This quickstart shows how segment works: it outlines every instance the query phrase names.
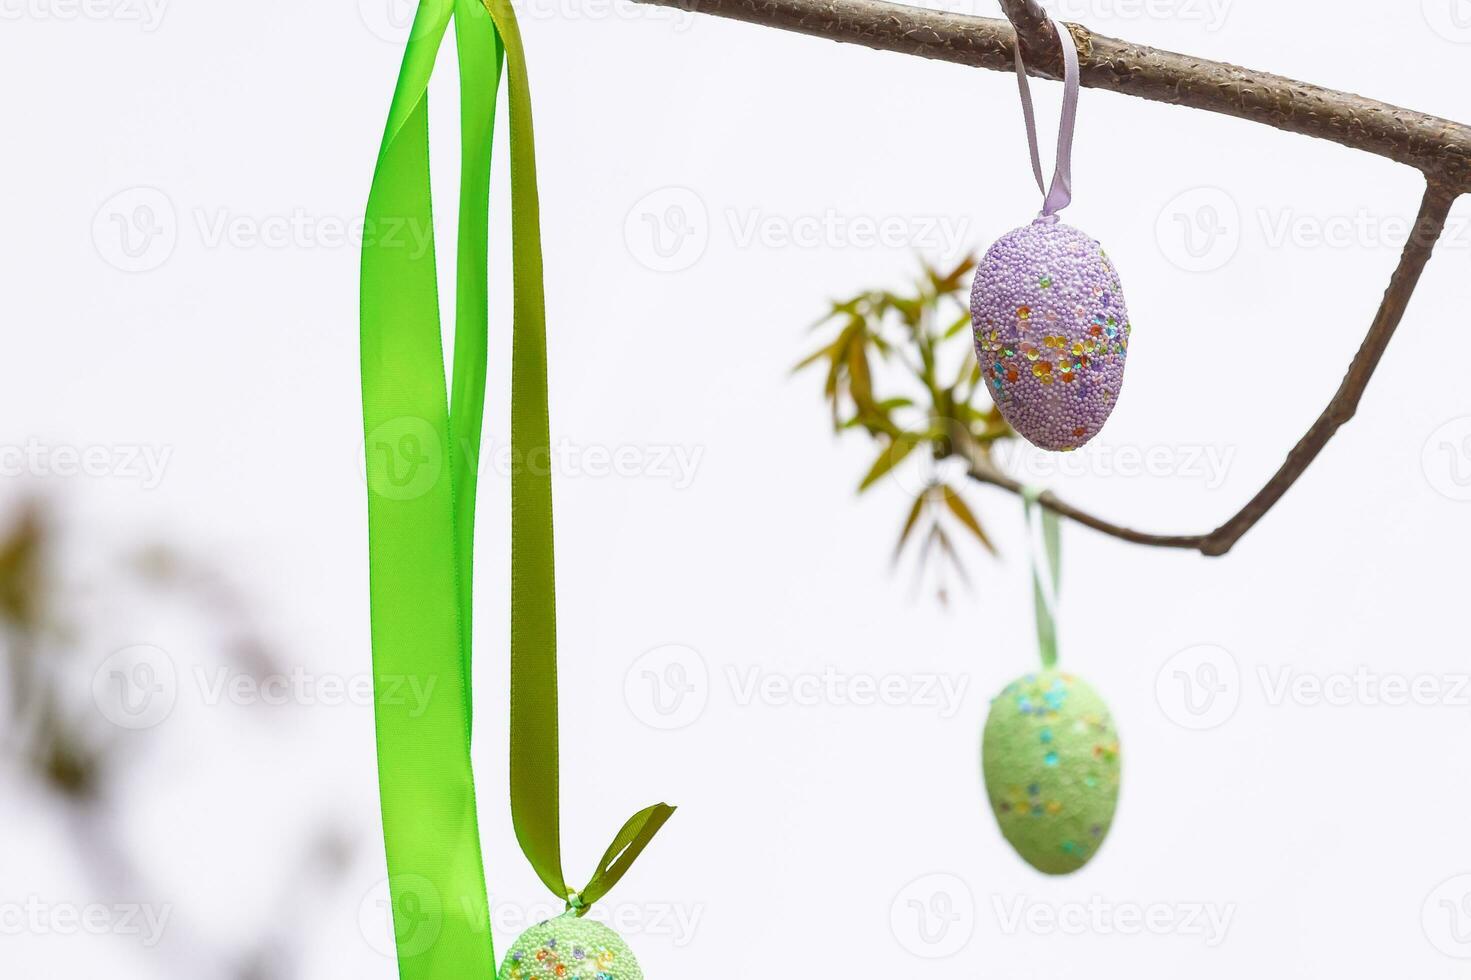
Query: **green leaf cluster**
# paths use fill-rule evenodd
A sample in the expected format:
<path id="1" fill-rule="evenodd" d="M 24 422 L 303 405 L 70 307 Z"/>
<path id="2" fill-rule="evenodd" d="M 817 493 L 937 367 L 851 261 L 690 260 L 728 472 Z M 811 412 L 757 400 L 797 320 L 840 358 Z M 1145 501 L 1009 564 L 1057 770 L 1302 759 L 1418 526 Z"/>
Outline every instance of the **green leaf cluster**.
<path id="1" fill-rule="evenodd" d="M 968 294 L 975 267 L 975 257 L 967 257 L 952 268 L 938 268 L 921 260 L 921 274 L 908 290 L 867 290 L 835 303 L 813 329 L 821 338 L 820 346 L 797 364 L 794 370 L 822 371 L 824 393 L 835 434 L 862 433 L 874 444 L 875 458 L 857 486 L 861 494 L 914 457 L 940 462 L 957 456 L 967 461 L 989 458 L 994 446 L 1016 436 L 986 392 L 972 343 Z M 957 477 L 947 477 L 938 465 L 911 502 L 899 534 L 894 560 L 899 560 L 912 543 L 917 546 L 919 574 L 935 567 L 939 576 L 938 594 L 944 601 L 948 571 L 967 579 L 955 537 L 971 537 L 993 555 L 996 551 L 983 524 L 961 492 Z"/>

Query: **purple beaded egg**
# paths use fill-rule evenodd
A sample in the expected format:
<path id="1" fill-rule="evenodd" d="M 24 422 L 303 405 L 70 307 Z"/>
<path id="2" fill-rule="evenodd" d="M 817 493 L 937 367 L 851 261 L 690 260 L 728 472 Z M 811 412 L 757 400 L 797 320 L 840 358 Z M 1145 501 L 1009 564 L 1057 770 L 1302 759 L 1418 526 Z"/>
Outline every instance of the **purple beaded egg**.
<path id="1" fill-rule="evenodd" d="M 1117 272 L 1097 241 L 1050 215 L 1009 232 L 992 245 L 978 267 L 972 291 L 971 310 L 976 349 L 987 388 L 1008 423 L 1032 444 L 1047 450 L 1069 451 L 1086 443 L 1101 430 L 1116 403 L 1122 383 L 1131 327 Z"/>

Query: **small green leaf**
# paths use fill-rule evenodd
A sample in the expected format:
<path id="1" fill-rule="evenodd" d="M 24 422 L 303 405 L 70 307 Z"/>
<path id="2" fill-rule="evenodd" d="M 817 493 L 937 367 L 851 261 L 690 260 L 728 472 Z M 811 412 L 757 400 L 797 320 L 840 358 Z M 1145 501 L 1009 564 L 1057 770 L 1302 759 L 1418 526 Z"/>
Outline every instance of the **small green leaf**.
<path id="1" fill-rule="evenodd" d="M 897 562 L 904 547 L 924 510 L 929 497 L 928 491 L 918 496 L 911 507 L 900 534 L 894 553 L 894 561 Z"/>
<path id="2" fill-rule="evenodd" d="M 831 357 L 836 347 L 835 343 L 826 346 L 811 354 L 798 363 L 791 369 L 792 373 L 796 373 L 809 366 L 826 357 Z"/>
<path id="3" fill-rule="evenodd" d="M 958 388 L 967 382 L 973 385 L 979 380 L 981 368 L 978 358 L 970 356 L 963 361 L 960 370 L 953 387 Z"/>
<path id="4" fill-rule="evenodd" d="M 960 523 L 964 525 L 981 543 L 994 556 L 998 552 L 972 510 L 959 493 L 949 486 L 943 486 L 942 491 L 942 496 L 947 507 Z"/>
<path id="5" fill-rule="evenodd" d="M 944 556 L 948 557 L 962 581 L 968 588 L 972 585 L 962 559 L 947 534 L 936 526 L 936 539 Z"/>
<path id="6" fill-rule="evenodd" d="M 874 401 L 871 388 L 872 381 L 865 348 L 861 343 L 855 343 L 849 346 L 848 357 L 848 366 L 850 393 L 855 404 L 864 411 L 874 411 L 877 407 Z"/>
<path id="7" fill-rule="evenodd" d="M 860 492 L 864 491 L 890 471 L 907 457 L 920 442 L 920 437 L 911 433 L 901 433 L 894 437 L 879 455 L 858 488 Z"/>

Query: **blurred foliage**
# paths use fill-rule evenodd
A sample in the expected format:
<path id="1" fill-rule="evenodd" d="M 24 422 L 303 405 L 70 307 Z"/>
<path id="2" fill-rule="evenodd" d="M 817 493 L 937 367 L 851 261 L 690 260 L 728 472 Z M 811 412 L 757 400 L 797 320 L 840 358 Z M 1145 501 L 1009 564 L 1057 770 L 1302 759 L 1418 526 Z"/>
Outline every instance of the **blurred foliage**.
<path id="1" fill-rule="evenodd" d="M 9 693 L 5 740 L 22 763 L 44 786 L 79 805 L 93 805 L 101 794 L 101 778 L 106 756 L 116 747 L 118 732 L 97 721 L 68 698 L 60 663 L 69 649 L 67 625 L 53 608 L 47 525 L 39 508 L 30 504 L 21 510 L 12 527 L 0 538 L 0 628 L 4 629 L 3 657 L 0 661 Z"/>
<path id="2" fill-rule="evenodd" d="M 832 304 L 829 313 L 812 328 L 823 335 L 823 343 L 793 370 L 820 369 L 824 375 L 823 391 L 837 435 L 860 431 L 875 445 L 875 458 L 858 485 L 859 494 L 870 489 L 914 456 L 936 464 L 956 458 L 956 467 L 930 466 L 932 472 L 921 480 L 901 524 L 895 554 L 896 563 L 912 543 L 917 554 L 917 575 L 935 574 L 939 600 L 947 601 L 951 573 L 969 582 L 956 538 L 972 538 L 994 556 L 995 549 L 983 523 L 961 492 L 967 463 L 990 459 L 993 446 L 1016 436 L 985 392 L 970 329 L 969 288 L 977 260 L 969 255 L 953 268 L 939 269 L 921 260 L 921 275 L 909 291 L 869 290 Z"/>
<path id="3" fill-rule="evenodd" d="M 148 758 L 142 747 L 170 728 L 128 732 L 105 719 L 90 681 L 87 650 L 106 649 L 114 624 L 89 621 L 88 612 L 99 595 L 122 596 L 158 615 L 177 615 L 180 601 L 216 628 L 219 644 L 207 653 L 257 677 L 283 669 L 256 630 L 248 603 L 219 568 L 163 544 L 152 544 L 81 576 L 66 566 L 65 532 L 51 508 L 32 499 L 15 508 L 0 529 L 0 760 L 12 764 L 27 784 L 61 805 L 73 842 L 72 854 L 92 879 L 98 896 L 121 895 L 135 901 L 165 892 L 148 874 L 153 862 L 133 844 L 121 789 L 150 781 L 135 772 Z M 303 974 L 296 959 L 312 935 L 310 909 L 346 871 L 351 849 L 344 829 L 332 824 L 302 825 L 300 853 L 291 856 L 275 908 L 286 910 L 279 925 L 247 947 L 223 946 L 212 937 L 220 929 L 190 929 L 186 915 L 171 917 L 167 941 L 154 948 L 159 976 L 189 976 L 194 980 L 290 980 Z M 203 888 L 218 887 L 207 867 L 197 882 Z M 175 729 L 178 738 L 188 739 L 188 731 Z"/>

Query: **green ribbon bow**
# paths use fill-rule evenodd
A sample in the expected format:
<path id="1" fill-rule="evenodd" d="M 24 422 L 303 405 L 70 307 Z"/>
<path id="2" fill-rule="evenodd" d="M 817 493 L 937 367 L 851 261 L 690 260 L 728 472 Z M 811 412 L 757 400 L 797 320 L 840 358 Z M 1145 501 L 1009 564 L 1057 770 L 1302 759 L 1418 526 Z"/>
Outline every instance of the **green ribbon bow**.
<path id="1" fill-rule="evenodd" d="M 488 301 L 488 221 L 491 139 L 503 66 L 508 74 L 514 322 L 512 362 L 511 452 L 514 462 L 550 459 L 542 256 L 530 98 L 519 32 L 509 0 L 421 0 L 397 83 L 368 201 L 361 273 L 361 369 L 367 465 L 373 660 L 380 793 L 400 975 L 407 980 L 458 980 L 495 974 L 470 755 L 472 696 L 470 681 L 474 520 L 486 380 Z M 549 465 L 514 465 L 512 478 L 511 803 L 517 839 L 543 882 L 581 914 L 615 884 L 674 810 L 663 803 L 644 809 L 623 825 L 586 887 L 569 890 L 561 870 L 552 494 Z M 434 251 L 407 244 L 432 239 L 427 86 L 450 17 L 454 18 L 460 70 L 462 140 L 453 371 L 449 398 L 446 393 Z M 428 704 L 405 704 L 404 689 L 434 691 Z"/>

